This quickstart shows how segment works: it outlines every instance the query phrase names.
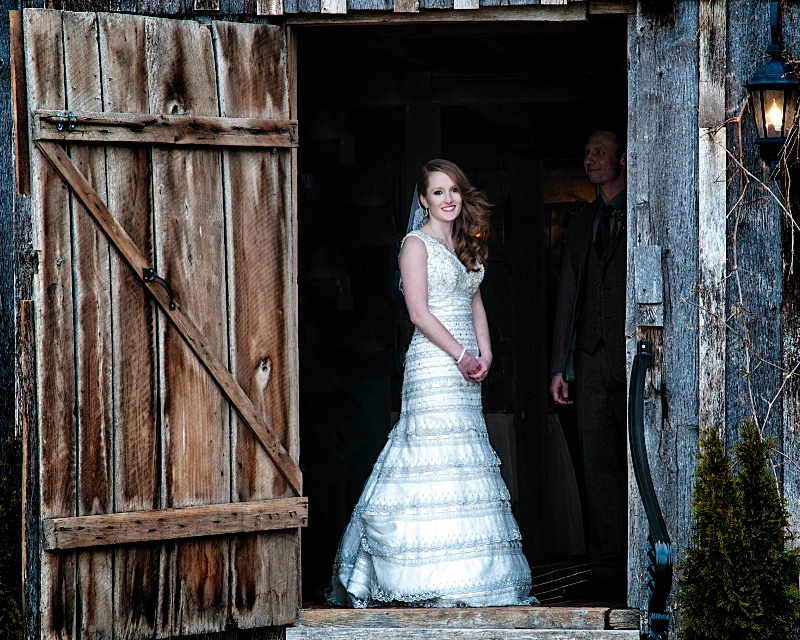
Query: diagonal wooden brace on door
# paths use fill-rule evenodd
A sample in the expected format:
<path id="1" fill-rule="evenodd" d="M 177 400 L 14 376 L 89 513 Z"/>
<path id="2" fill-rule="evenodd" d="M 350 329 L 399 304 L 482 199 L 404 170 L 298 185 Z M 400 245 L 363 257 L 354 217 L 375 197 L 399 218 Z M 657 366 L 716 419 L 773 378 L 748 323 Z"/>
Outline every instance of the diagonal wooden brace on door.
<path id="1" fill-rule="evenodd" d="M 145 288 L 156 301 L 188 345 L 205 367 L 222 392 L 232 404 L 242 419 L 247 424 L 287 482 L 298 496 L 302 495 L 302 475 L 298 466 L 285 449 L 250 399 L 218 356 L 209 349 L 200 330 L 160 284 L 145 277 L 146 271 L 151 266 L 131 238 L 114 217 L 102 199 L 58 143 L 39 140 L 35 143 L 103 231 Z"/>

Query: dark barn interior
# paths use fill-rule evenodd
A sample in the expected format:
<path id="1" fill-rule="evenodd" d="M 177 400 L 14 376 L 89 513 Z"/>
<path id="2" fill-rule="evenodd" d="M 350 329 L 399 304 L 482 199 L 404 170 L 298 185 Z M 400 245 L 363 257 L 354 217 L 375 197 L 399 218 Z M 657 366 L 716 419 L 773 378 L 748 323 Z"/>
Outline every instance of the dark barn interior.
<path id="1" fill-rule="evenodd" d="M 412 330 L 398 288 L 397 252 L 405 231 L 416 174 L 427 159 L 441 156 L 457 163 L 494 204 L 490 261 L 482 290 L 492 333 L 494 363 L 484 387 L 484 409 L 492 442 L 501 458 L 528 560 L 542 573 L 558 563 L 581 559 L 583 540 L 577 485 L 569 455 L 576 434 L 570 413 L 556 413 L 548 399 L 548 355 L 561 245 L 569 215 L 595 196 L 582 170 L 583 144 L 591 130 L 612 128 L 625 135 L 627 108 L 627 23 L 623 15 L 576 23 L 500 23 L 453 25 L 306 27 L 298 29 L 298 100 L 301 137 L 298 183 L 300 320 L 301 460 L 310 507 L 310 525 L 303 535 L 303 601 L 321 603 L 338 539 L 399 410 L 403 355 Z"/>

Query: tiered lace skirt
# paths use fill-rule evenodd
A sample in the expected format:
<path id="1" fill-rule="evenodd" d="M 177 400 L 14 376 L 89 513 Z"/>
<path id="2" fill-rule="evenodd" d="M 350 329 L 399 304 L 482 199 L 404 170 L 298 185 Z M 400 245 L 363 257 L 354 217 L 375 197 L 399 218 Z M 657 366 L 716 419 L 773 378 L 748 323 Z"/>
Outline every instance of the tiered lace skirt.
<path id="1" fill-rule="evenodd" d="M 531 582 L 530 568 L 521 550 L 520 532 L 510 509 L 510 495 L 500 475 L 498 457 L 490 445 L 481 406 L 480 384 L 464 380 L 452 359 L 416 331 L 406 357 L 402 413 L 374 467 L 342 539 L 335 559 L 332 583 L 327 593 L 329 603 L 360 608 L 384 604 L 437 607 L 522 605 L 537 602 L 529 594 Z M 463 313 L 440 318 L 461 344 L 477 353 L 470 315 Z"/>

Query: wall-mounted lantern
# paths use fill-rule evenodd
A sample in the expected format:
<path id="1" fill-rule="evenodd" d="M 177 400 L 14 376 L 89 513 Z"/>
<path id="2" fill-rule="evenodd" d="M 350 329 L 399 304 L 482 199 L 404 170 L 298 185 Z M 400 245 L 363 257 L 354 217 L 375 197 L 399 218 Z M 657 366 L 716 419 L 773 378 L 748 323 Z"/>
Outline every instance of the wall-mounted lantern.
<path id="1" fill-rule="evenodd" d="M 800 80 L 796 72 L 786 63 L 785 52 L 781 43 L 781 26 L 779 2 L 773 1 L 770 8 L 771 43 L 767 50 L 772 59 L 761 67 L 746 86 L 750 96 L 754 114 L 761 157 L 773 170 L 777 162 L 778 155 L 795 120 L 800 92 Z"/>

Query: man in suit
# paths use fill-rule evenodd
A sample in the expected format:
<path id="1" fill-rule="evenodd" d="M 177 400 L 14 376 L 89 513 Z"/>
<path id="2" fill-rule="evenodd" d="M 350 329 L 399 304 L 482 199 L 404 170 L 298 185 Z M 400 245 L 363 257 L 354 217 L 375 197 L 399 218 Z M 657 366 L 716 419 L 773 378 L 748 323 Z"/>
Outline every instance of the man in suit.
<path id="1" fill-rule="evenodd" d="M 589 136 L 585 147 L 584 166 L 589 179 L 597 187 L 597 199 L 574 216 L 569 223 L 564 246 L 554 328 L 550 392 L 555 403 L 561 406 L 575 403 L 578 434 L 585 481 L 584 517 L 586 526 L 589 558 L 593 565 L 592 584 L 598 595 L 622 595 L 626 582 L 627 547 L 626 372 L 625 331 L 627 258 L 626 225 L 626 142 L 611 131 L 596 131 Z"/>

